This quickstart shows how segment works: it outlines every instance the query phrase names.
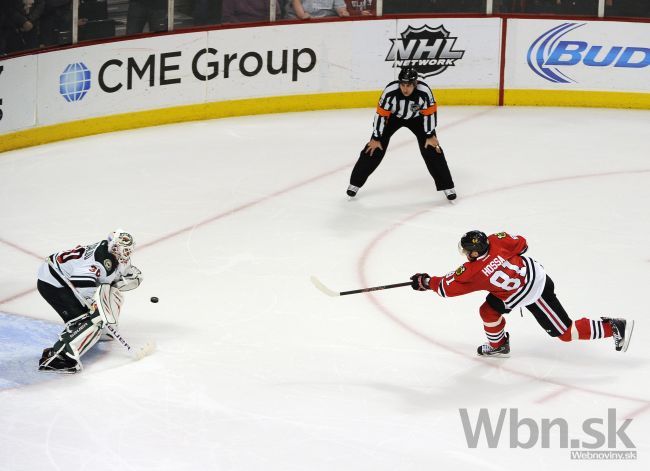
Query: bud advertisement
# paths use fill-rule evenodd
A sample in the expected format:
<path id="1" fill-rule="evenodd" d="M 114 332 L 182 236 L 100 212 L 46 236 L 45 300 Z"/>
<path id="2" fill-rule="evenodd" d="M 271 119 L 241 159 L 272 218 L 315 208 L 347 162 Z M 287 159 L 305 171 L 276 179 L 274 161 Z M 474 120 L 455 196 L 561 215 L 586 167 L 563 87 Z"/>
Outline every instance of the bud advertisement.
<path id="1" fill-rule="evenodd" d="M 508 32 L 505 88 L 520 88 L 562 90 L 590 90 L 644 92 L 650 92 L 650 23 L 595 22 L 559 19 L 555 20 L 508 20 Z"/>

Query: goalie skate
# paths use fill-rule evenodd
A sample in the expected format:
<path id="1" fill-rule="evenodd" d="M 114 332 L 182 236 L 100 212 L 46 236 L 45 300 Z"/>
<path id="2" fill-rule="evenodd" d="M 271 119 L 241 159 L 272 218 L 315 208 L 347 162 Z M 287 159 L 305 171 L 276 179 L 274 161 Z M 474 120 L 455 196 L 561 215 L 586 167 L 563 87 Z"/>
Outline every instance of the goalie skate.
<path id="1" fill-rule="evenodd" d="M 51 348 L 45 348 L 41 358 L 39 361 L 39 370 L 67 374 L 73 374 L 81 370 L 81 364 L 76 360 L 67 356 L 64 352 L 58 354 Z"/>

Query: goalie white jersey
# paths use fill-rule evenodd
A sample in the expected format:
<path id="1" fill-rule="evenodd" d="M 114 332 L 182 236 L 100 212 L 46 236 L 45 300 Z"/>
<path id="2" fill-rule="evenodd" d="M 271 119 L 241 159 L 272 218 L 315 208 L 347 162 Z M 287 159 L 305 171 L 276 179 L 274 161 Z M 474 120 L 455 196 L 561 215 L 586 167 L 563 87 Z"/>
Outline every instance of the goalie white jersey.
<path id="1" fill-rule="evenodd" d="M 38 279 L 58 288 L 65 286 L 62 277 L 66 277 L 84 298 L 92 298 L 99 284 L 110 284 L 128 272 L 130 267 L 126 265 L 120 265 L 114 255 L 109 252 L 107 240 L 103 240 L 97 243 L 85 246 L 78 246 L 73 249 L 52 254 L 48 258 L 56 268 L 54 269 L 46 262 L 39 268 Z"/>

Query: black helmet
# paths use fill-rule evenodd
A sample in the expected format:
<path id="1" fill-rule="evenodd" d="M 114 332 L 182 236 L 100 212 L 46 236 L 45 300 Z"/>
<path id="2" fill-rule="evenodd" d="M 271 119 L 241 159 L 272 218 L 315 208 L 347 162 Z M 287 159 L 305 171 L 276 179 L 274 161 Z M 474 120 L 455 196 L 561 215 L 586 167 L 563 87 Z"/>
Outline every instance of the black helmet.
<path id="1" fill-rule="evenodd" d="M 489 248 L 489 242 L 485 233 L 477 230 L 473 230 L 464 234 L 461 238 L 458 245 L 459 251 L 466 256 L 473 252 L 478 252 L 479 256 L 485 254 Z"/>
<path id="2" fill-rule="evenodd" d="M 417 70 L 413 67 L 405 67 L 401 69 L 398 78 L 399 82 L 413 83 L 418 81 L 418 74 Z"/>

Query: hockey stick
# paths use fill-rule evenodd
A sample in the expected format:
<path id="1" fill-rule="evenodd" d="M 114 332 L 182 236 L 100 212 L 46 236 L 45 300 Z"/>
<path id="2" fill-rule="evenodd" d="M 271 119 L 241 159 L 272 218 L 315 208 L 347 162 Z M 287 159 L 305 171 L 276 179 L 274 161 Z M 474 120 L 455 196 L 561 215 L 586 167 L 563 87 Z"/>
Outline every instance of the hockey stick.
<path id="1" fill-rule="evenodd" d="M 115 327 L 107 323 L 104 326 L 113 336 L 132 356 L 135 360 L 139 360 L 152 353 L 155 348 L 155 344 L 152 340 L 147 342 L 137 350 L 133 349 L 131 346 Z M 77 298 L 80 303 L 88 308 L 91 313 L 94 309 L 87 299 L 83 297 L 67 278 L 58 271 L 56 267 L 52 262 L 48 256 L 46 260 L 48 264 L 60 277 Z"/>
<path id="2" fill-rule="evenodd" d="M 314 286 L 325 294 L 332 297 L 363 293 L 368 292 L 389 289 L 408 286 L 412 285 L 412 281 L 400 283 L 359 289 L 348 291 L 338 292 L 334 291 L 326 286 L 315 276 L 311 276 L 310 279 Z"/>

